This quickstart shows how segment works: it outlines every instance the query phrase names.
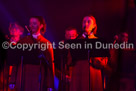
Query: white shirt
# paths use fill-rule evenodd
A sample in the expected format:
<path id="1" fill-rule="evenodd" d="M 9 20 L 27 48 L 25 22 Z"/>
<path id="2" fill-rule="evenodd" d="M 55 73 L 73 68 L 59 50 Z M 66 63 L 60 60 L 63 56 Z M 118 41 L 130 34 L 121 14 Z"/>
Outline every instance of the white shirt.
<path id="1" fill-rule="evenodd" d="M 42 35 L 39 33 L 37 34 L 32 34 L 33 38 L 37 39 L 39 35 Z"/>

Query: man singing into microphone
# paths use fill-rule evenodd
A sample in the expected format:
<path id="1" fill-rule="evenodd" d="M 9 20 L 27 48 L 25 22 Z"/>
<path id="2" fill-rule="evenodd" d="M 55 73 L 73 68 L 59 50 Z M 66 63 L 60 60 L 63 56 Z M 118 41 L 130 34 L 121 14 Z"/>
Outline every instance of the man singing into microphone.
<path id="1" fill-rule="evenodd" d="M 43 36 L 44 32 L 45 34 L 46 24 L 43 18 L 44 17 L 38 16 L 32 16 L 29 21 L 30 35 L 25 37 L 21 40 L 20 39 L 19 43 L 24 44 L 37 44 L 35 43 L 45 44 L 45 45 L 50 43 L 51 46 L 47 48 L 43 52 L 41 49 L 42 46 L 40 46 L 40 49 L 38 46 L 33 48 L 32 50 L 28 50 L 22 51 L 19 52 L 22 59 L 20 60 L 23 60 L 22 72 L 21 72 L 18 67 L 18 72 L 22 73 L 20 74 L 22 75 L 17 76 L 16 83 L 16 87 L 17 91 L 23 90 L 21 91 L 52 91 L 54 86 L 54 79 L 53 74 L 54 76 L 53 68 L 53 64 L 54 58 L 52 45 L 51 45 L 50 41 L 44 38 Z"/>

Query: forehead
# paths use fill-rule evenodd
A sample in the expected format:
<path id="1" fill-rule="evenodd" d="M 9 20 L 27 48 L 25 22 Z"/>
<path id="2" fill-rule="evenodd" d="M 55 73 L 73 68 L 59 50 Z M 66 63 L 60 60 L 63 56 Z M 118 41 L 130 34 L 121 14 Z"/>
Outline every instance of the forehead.
<path id="1" fill-rule="evenodd" d="M 88 16 L 87 16 L 83 18 L 83 21 L 86 21 L 91 20 L 92 22 L 92 18 Z"/>
<path id="2" fill-rule="evenodd" d="M 30 18 L 30 22 L 41 22 L 36 18 Z"/>

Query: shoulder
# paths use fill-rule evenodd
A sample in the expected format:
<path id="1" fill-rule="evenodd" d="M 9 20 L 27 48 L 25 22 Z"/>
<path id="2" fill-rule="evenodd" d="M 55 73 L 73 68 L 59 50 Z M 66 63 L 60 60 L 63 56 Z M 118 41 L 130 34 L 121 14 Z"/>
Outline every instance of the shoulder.
<path id="1" fill-rule="evenodd" d="M 44 43 L 48 43 L 51 44 L 51 42 L 47 39 L 41 35 L 40 37 L 39 35 L 39 41 Z"/>
<path id="2" fill-rule="evenodd" d="M 95 39 L 98 39 L 98 37 L 96 36 L 92 37 Z"/>
<path id="3" fill-rule="evenodd" d="M 90 38 L 88 39 L 98 39 L 98 37 L 94 35 L 92 35 L 88 37 Z"/>

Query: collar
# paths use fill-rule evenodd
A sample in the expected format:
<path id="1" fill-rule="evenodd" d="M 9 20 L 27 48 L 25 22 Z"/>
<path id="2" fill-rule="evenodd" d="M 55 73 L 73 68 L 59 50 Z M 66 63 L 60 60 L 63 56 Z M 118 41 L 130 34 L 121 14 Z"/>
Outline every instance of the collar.
<path id="1" fill-rule="evenodd" d="M 85 39 L 86 37 L 90 38 L 90 37 L 95 35 L 93 33 L 91 33 L 88 35 L 85 33 L 84 33 L 82 35 Z"/>
<path id="2" fill-rule="evenodd" d="M 40 36 L 42 34 L 39 33 L 37 34 L 32 34 L 33 38 L 37 39 L 39 35 Z"/>

